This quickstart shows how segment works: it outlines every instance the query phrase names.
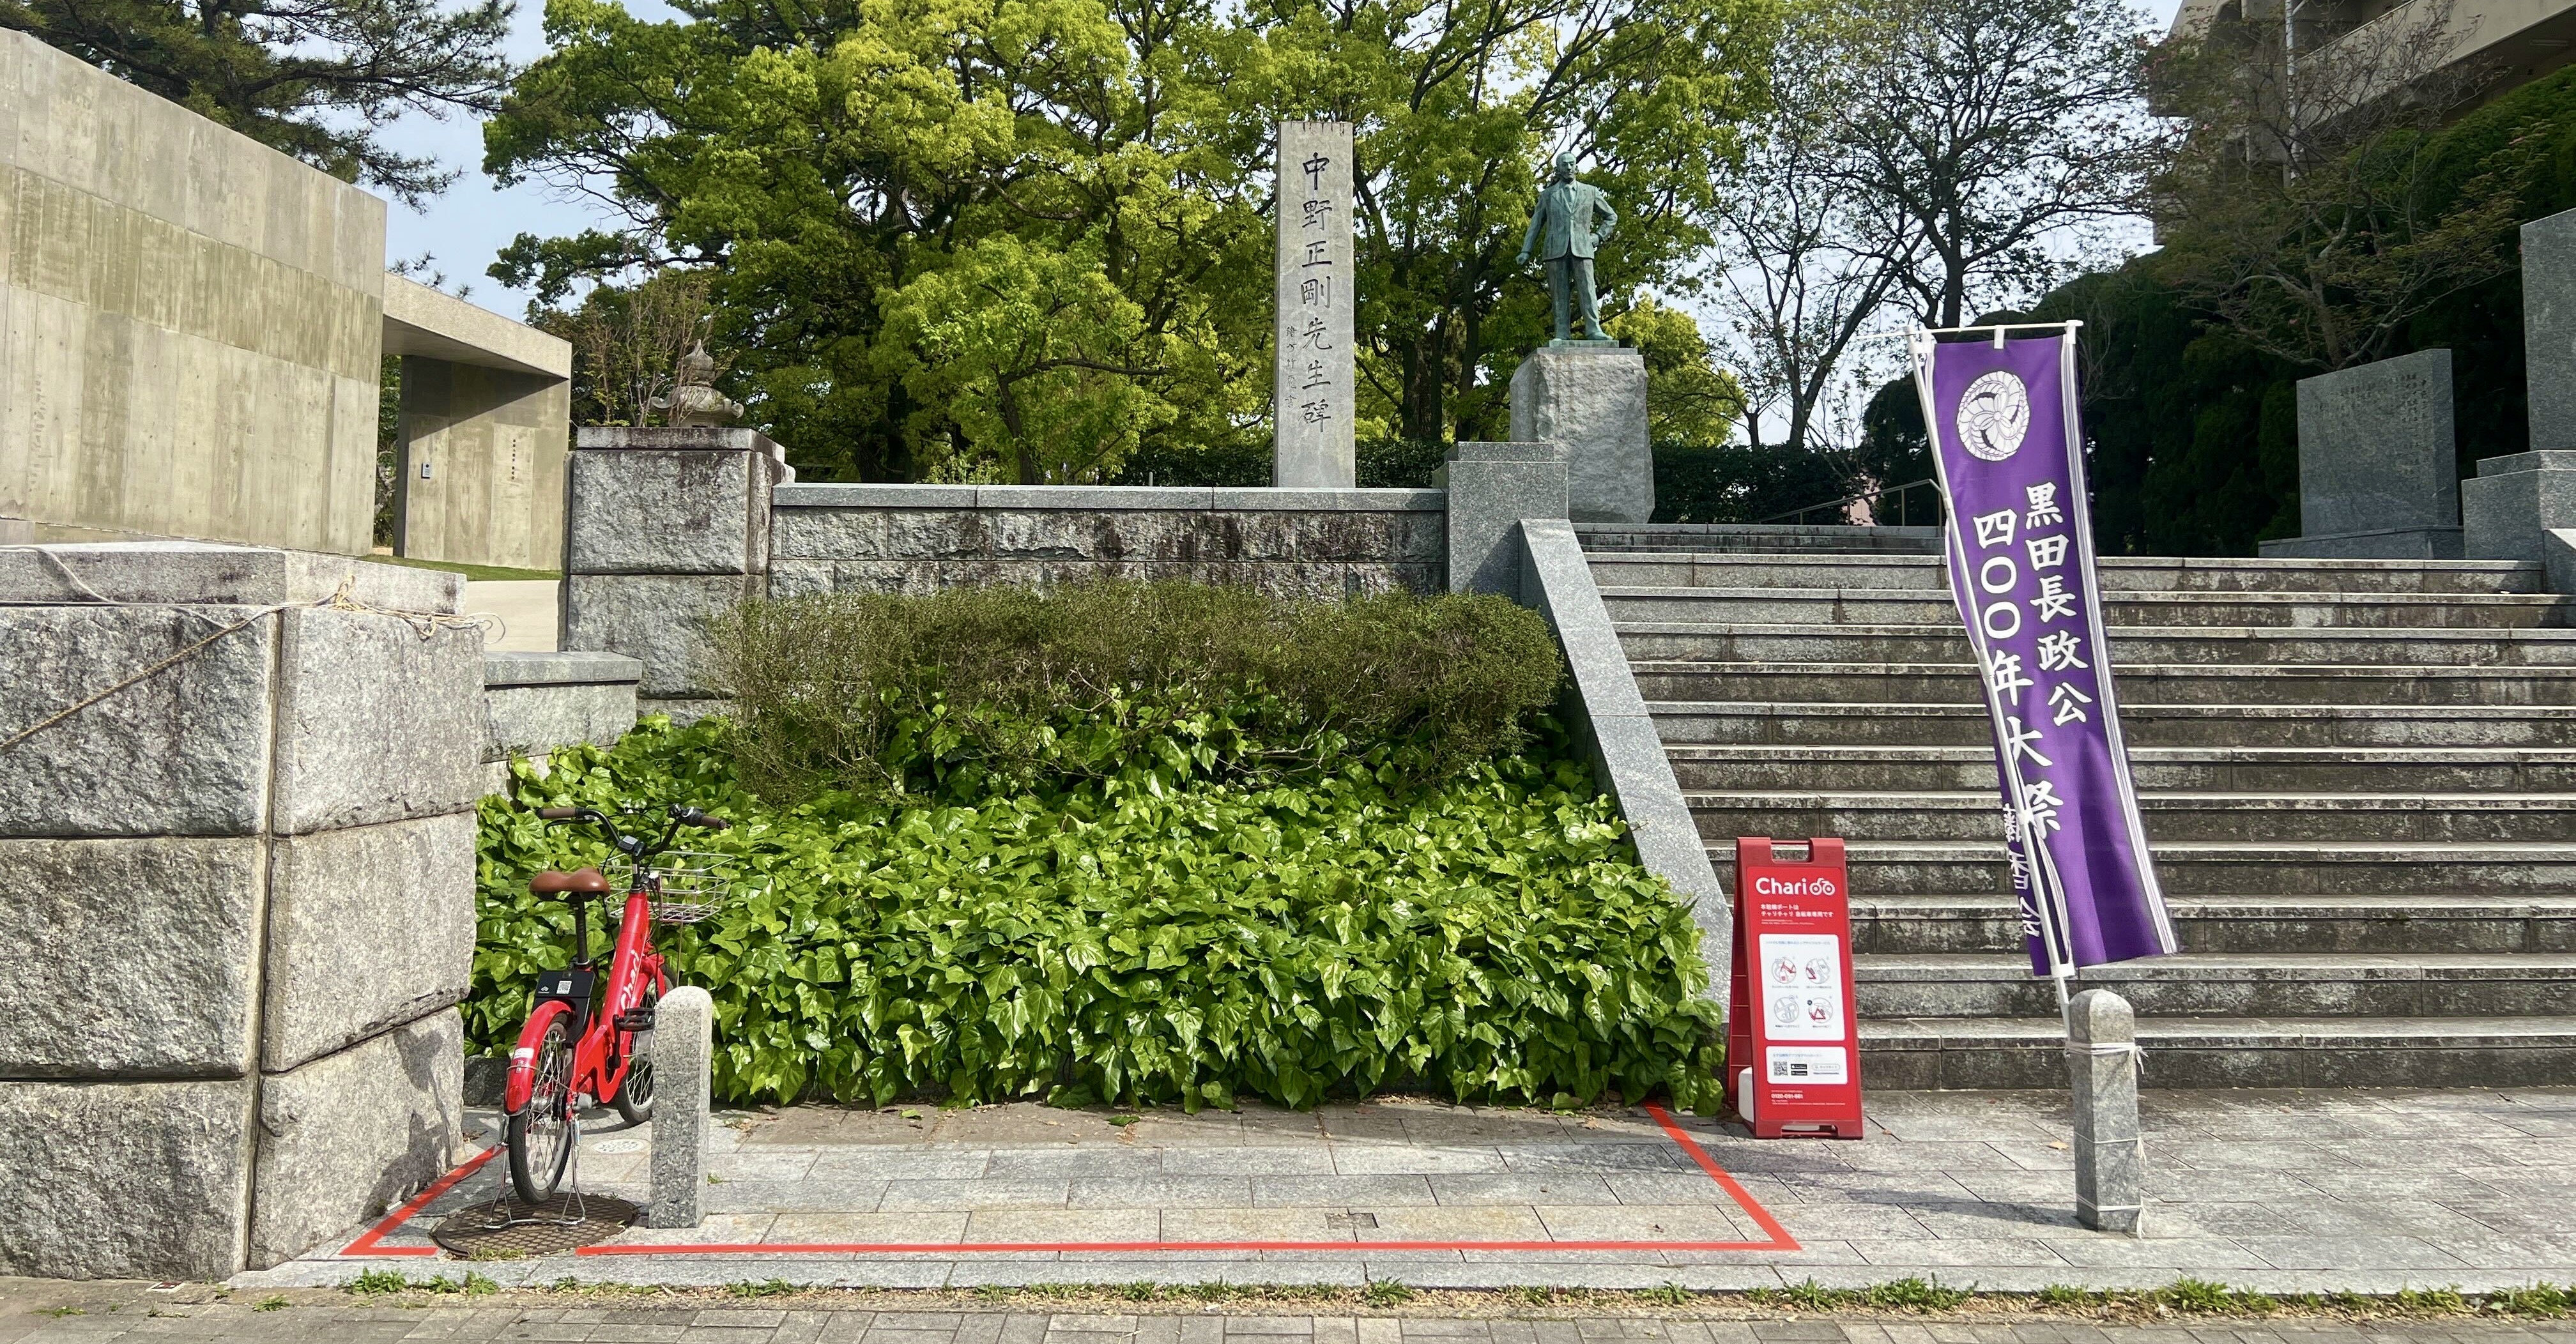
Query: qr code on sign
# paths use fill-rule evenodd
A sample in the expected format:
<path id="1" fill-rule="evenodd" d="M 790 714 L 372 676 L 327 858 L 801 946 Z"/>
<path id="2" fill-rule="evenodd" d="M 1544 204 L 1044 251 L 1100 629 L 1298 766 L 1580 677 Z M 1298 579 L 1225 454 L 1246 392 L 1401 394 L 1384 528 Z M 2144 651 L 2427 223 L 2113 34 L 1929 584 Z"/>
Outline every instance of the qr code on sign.
<path id="1" fill-rule="evenodd" d="M 1775 1058 L 1770 1061 L 1770 1076 L 1774 1081 L 1783 1080 L 1802 1079 L 1810 1076 L 1810 1065 L 1803 1061 L 1793 1061 Z"/>

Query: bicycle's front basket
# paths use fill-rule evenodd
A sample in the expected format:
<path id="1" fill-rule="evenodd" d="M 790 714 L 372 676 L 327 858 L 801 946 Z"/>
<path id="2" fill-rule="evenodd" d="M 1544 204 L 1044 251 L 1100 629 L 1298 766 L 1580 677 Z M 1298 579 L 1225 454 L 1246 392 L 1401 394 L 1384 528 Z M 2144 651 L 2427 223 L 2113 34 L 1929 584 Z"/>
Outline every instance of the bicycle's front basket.
<path id="1" fill-rule="evenodd" d="M 732 893 L 733 879 L 717 874 L 714 865 L 736 857 L 705 852 L 670 850 L 657 855 L 646 867 L 643 875 L 652 920 L 665 924 L 691 924 L 705 920 L 727 902 Z M 622 886 L 630 890 L 634 886 L 632 865 L 628 865 Z"/>

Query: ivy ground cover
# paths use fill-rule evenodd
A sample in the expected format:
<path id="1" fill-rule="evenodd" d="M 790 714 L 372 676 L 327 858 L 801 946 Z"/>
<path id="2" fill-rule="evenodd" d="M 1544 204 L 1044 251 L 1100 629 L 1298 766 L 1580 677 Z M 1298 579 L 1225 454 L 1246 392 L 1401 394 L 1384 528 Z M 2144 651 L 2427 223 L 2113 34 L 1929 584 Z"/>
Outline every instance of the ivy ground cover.
<path id="1" fill-rule="evenodd" d="M 898 708 L 874 690 L 866 715 L 891 718 L 855 782 L 782 781 L 779 744 L 757 742 L 764 704 L 684 729 L 651 719 L 612 749 L 570 748 L 482 805 L 479 942 L 466 1027 L 475 1048 L 505 1049 L 525 1012 L 534 974 L 569 960 L 569 911 L 526 890 L 537 870 L 603 862 L 608 849 L 584 828 L 545 825 L 532 814 L 541 805 L 704 806 L 735 825 L 698 843 L 736 884 L 734 899 L 707 923 L 658 930 L 676 980 L 708 987 L 717 1004 L 716 1092 L 729 1100 L 1009 1099 L 1226 1106 L 1245 1094 L 1292 1106 L 1388 1088 L 1429 1090 L 1461 1100 L 1564 1104 L 1663 1095 L 1694 1109 L 1714 1106 L 1721 1037 L 1690 912 L 1637 864 L 1622 827 L 1538 704 L 1554 690 L 1554 666 L 1541 684 L 1499 697 L 1511 748 L 1461 757 L 1458 727 L 1379 713 L 1380 739 L 1354 742 L 1338 731 L 1329 702 L 1294 702 L 1244 682 L 1128 678 L 1093 694 L 1000 707 L 959 678 L 914 685 Z M 1402 617 L 1456 644 L 1458 624 L 1414 609 Z M 799 689 L 797 732 L 811 732 L 817 692 Z M 1008 770 L 971 765 L 994 741 L 1007 744 Z M 1103 737 L 1127 742 L 1115 765 L 1101 757 Z M 1487 609 L 1465 623 L 1518 619 Z M 1386 640 L 1350 642 L 1383 658 Z"/>

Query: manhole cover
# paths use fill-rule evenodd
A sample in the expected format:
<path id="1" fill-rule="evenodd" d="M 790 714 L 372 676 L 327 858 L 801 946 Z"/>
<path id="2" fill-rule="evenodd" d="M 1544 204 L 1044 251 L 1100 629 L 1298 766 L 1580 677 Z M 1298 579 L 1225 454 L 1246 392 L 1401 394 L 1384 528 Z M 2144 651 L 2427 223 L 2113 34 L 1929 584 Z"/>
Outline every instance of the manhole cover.
<path id="1" fill-rule="evenodd" d="M 631 1202 L 609 1196 L 560 1194 L 540 1204 L 530 1204 L 513 1197 L 469 1206 L 443 1219 L 431 1235 L 438 1244 L 468 1260 L 503 1260 L 560 1254 L 608 1240 L 632 1224 L 641 1211 Z"/>

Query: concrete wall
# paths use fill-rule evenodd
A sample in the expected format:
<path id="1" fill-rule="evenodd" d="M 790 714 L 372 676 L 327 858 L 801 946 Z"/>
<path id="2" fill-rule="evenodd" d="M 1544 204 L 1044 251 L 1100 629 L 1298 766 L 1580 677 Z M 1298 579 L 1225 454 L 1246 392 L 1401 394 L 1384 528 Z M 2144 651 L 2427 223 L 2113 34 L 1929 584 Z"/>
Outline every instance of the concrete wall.
<path id="1" fill-rule="evenodd" d="M 15 31 L 0 30 L 0 521 L 0 540 L 91 533 L 225 538 L 354 555 L 368 549 L 372 524 L 386 205 L 380 200 Z"/>
<path id="2" fill-rule="evenodd" d="M 394 551 L 405 557 L 546 570 L 561 564 L 566 461 L 570 446 L 570 347 L 566 342 L 398 276 L 385 277 L 385 348 L 403 358 L 397 455 Z"/>
<path id="3" fill-rule="evenodd" d="M 484 671 L 478 630 L 455 616 L 461 582 L 449 574 L 275 550 L 171 542 L 0 549 L 0 735 L 13 736 L 73 709 L 9 749 L 0 792 L 0 944 L 15 952 L 0 999 L 0 1275 L 214 1279 L 290 1257 L 400 1202 L 457 1161 L 461 1122 L 461 1022 L 474 942 L 474 838 Z M 99 696 L 175 654 L 172 666 Z"/>

